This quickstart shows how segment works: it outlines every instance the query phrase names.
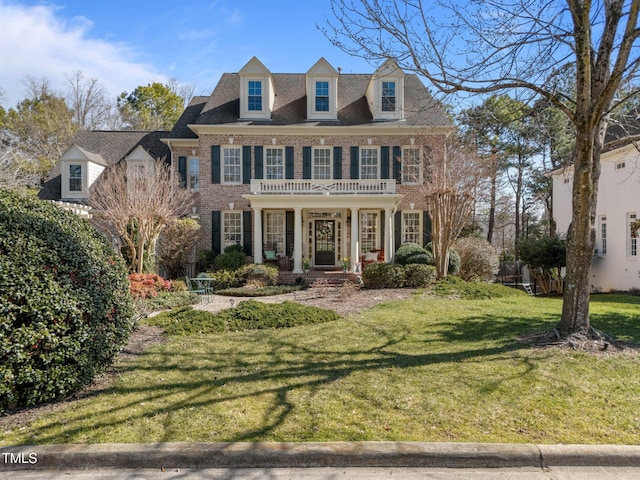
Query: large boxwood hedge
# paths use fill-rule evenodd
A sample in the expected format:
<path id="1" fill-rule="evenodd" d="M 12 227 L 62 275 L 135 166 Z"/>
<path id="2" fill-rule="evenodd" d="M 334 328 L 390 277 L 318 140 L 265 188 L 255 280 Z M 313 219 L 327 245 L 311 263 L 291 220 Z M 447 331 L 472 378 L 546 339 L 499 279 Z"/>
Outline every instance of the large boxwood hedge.
<path id="1" fill-rule="evenodd" d="M 133 328 L 132 306 L 126 269 L 123 261 L 103 236 L 86 221 L 50 203 L 40 201 L 35 198 L 0 189 L 0 412 L 10 408 L 34 405 L 67 396 L 88 383 L 109 364 L 126 341 Z"/>

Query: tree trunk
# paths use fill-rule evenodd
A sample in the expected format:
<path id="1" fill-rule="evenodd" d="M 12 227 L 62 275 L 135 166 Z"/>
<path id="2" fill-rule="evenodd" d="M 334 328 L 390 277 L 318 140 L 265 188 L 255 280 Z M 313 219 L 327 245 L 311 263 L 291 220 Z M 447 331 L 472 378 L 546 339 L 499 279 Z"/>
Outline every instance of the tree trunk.
<path id="1" fill-rule="evenodd" d="M 596 142 L 596 135 L 602 135 L 601 131 L 594 134 L 583 128 L 583 131 L 577 131 L 576 154 L 574 165 L 574 181 L 572 197 L 573 207 L 573 218 L 567 233 L 567 256 L 562 317 L 556 328 L 562 337 L 575 333 L 588 334 L 591 328 L 589 316 L 590 270 L 595 244 L 595 212 L 598 182 L 600 172 L 599 163 L 601 141 Z"/>
<path id="2" fill-rule="evenodd" d="M 487 241 L 492 244 L 492 240 L 495 223 L 495 213 L 496 201 L 497 189 L 496 185 L 497 181 L 497 177 L 496 154 L 494 149 L 491 156 L 492 166 L 491 186 L 490 195 L 490 205 L 488 222 L 487 235 Z"/>

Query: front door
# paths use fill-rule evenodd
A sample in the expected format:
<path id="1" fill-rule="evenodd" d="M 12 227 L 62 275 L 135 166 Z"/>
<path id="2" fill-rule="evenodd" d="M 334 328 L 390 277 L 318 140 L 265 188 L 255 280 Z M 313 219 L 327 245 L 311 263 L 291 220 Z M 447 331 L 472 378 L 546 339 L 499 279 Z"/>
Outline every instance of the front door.
<path id="1" fill-rule="evenodd" d="M 315 220 L 315 265 L 320 266 L 334 266 L 336 261 L 335 256 L 335 250 L 336 246 L 335 237 L 335 220 Z"/>

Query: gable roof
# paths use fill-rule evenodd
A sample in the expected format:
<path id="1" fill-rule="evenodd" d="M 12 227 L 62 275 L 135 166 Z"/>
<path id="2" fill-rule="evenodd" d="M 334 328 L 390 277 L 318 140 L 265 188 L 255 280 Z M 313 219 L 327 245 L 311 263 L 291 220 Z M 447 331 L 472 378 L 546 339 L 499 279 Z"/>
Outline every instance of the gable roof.
<path id="1" fill-rule="evenodd" d="M 166 137 L 168 132 L 162 131 L 91 131 L 81 130 L 75 135 L 71 148 L 77 148 L 88 160 L 106 167 L 117 164 L 138 147 L 143 147 L 153 158 L 169 160 L 171 154 L 167 145 L 159 139 Z M 59 200 L 61 196 L 61 166 L 62 162 L 58 162 L 39 193 L 39 198 L 47 200 Z"/>
<path id="2" fill-rule="evenodd" d="M 434 100 L 428 90 L 415 74 L 405 75 L 405 118 L 401 120 L 374 121 L 365 94 L 372 76 L 371 74 L 341 74 L 338 78 L 338 120 L 307 121 L 306 74 L 272 74 L 275 93 L 275 98 L 271 120 L 239 121 L 240 113 L 240 73 L 225 73 L 204 105 L 194 121 L 182 121 L 187 124 L 202 125 L 297 125 L 306 124 L 340 126 L 394 124 L 412 126 L 453 126 L 451 121 L 440 104 Z"/>

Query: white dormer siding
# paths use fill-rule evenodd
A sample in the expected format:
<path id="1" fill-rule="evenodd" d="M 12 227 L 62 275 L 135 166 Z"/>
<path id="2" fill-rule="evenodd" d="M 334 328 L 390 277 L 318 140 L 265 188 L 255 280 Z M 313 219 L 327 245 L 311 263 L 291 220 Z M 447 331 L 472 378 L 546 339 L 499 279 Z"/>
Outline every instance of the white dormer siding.
<path id="1" fill-rule="evenodd" d="M 255 56 L 239 71 L 240 81 L 240 120 L 270 120 L 275 98 L 275 90 L 271 73 Z"/>
<path id="2" fill-rule="evenodd" d="M 387 59 L 376 71 L 372 76 L 366 92 L 366 95 L 374 120 L 399 120 L 404 119 L 404 80 L 405 74 L 392 59 Z"/>
<path id="3" fill-rule="evenodd" d="M 86 151 L 75 145 L 67 150 L 61 157 L 61 199 L 71 201 L 88 199 L 89 189 L 100 175 L 105 167 L 105 163 L 101 156 Z"/>
<path id="4" fill-rule="evenodd" d="M 324 58 L 320 58 L 306 74 L 307 120 L 337 120 L 338 92 L 338 80 L 339 74 Z"/>
<path id="5" fill-rule="evenodd" d="M 127 175 L 131 178 L 139 176 L 153 176 L 155 172 L 155 159 L 141 146 L 139 146 L 126 157 L 127 171 Z"/>

